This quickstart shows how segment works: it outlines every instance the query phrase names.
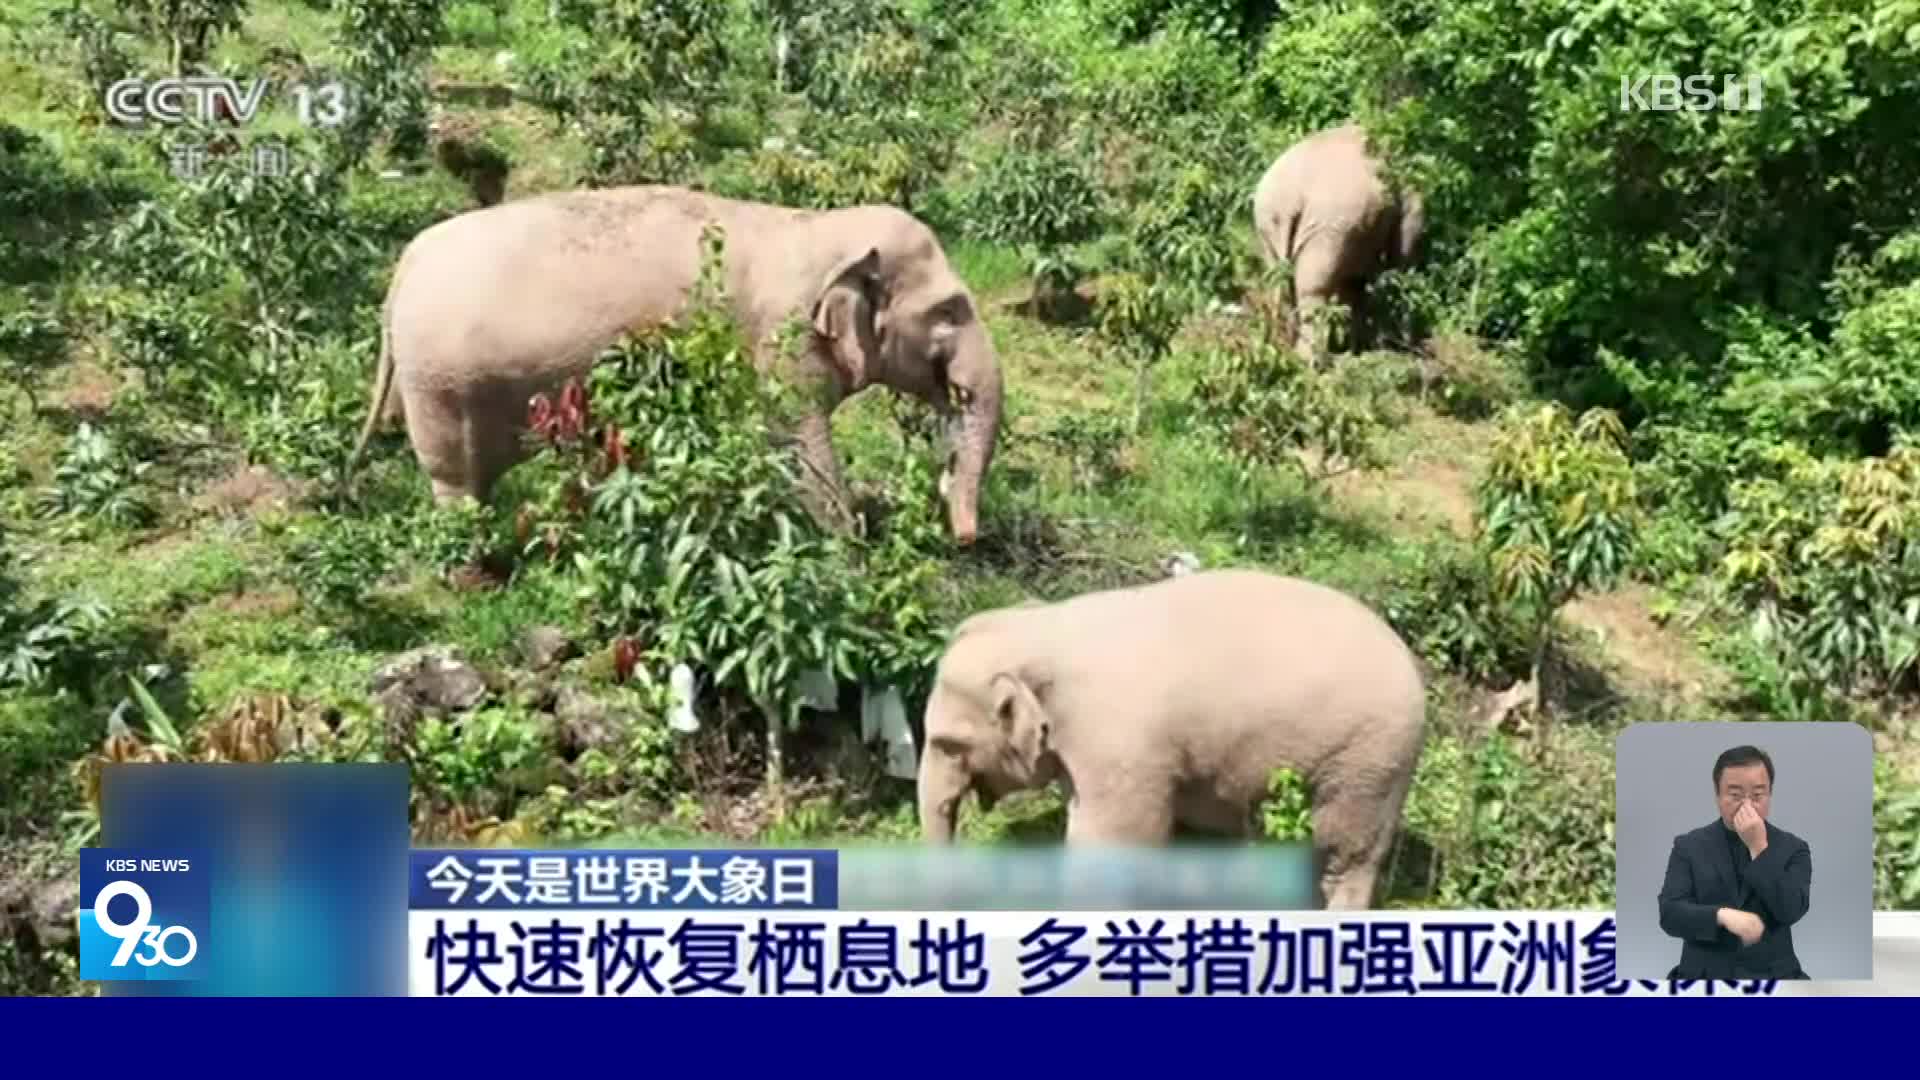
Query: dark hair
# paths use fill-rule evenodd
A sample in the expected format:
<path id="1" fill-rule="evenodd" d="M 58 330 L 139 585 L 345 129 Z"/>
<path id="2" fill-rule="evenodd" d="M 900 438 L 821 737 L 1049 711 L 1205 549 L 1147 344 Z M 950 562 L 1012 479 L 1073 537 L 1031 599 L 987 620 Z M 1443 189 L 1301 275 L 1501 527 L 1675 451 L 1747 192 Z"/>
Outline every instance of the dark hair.
<path id="1" fill-rule="evenodd" d="M 1722 752 L 1716 760 L 1713 770 L 1713 785 L 1717 792 L 1722 771 L 1731 766 L 1739 766 L 1760 763 L 1765 766 L 1770 786 L 1774 781 L 1774 766 L 1768 754 L 1759 748 L 1749 745 L 1741 745 Z"/>

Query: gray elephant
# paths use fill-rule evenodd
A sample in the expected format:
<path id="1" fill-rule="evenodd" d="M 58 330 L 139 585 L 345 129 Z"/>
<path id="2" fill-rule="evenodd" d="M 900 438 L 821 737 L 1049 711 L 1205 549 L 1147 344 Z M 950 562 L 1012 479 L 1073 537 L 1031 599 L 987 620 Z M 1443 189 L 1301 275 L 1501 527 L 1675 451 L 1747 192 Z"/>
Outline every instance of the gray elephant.
<path id="1" fill-rule="evenodd" d="M 530 397 L 586 373 L 600 352 L 625 332 L 668 322 L 683 309 L 699 271 L 703 227 L 717 223 L 725 232 L 725 283 L 732 306 L 754 348 L 756 367 L 820 387 L 814 404 L 791 431 L 830 511 L 827 523 L 844 527 L 852 521 L 828 422 L 841 400 L 875 384 L 925 400 L 945 419 L 950 442 L 942 484 L 952 534 L 963 545 L 976 538 L 979 493 L 992 458 L 1001 417 L 1002 381 L 998 358 L 971 292 L 949 264 L 931 229 L 901 209 L 878 205 L 814 211 L 728 199 L 680 186 L 631 186 L 541 195 L 461 214 L 423 230 L 400 254 L 383 311 L 381 358 L 368 417 L 345 470 L 350 477 L 381 420 L 403 420 L 417 458 L 442 504 L 468 495 L 485 502 L 501 475 L 519 461 Z M 803 348 L 789 355 L 776 345 L 778 332 L 794 315 L 810 324 Z"/>
<path id="2" fill-rule="evenodd" d="M 952 843 L 961 800 L 970 789 L 989 810 L 1000 797 L 1061 781 L 1067 790 L 1068 844 L 1161 845 L 1171 841 L 1175 824 L 1248 840 L 1274 769 L 1289 766 L 1311 785 L 1318 900 L 1333 908 L 1368 908 L 1424 743 L 1425 681 L 1409 649 L 1390 626 L 1358 600 L 1313 582 L 1246 570 L 1194 572 L 1152 584 L 985 612 L 961 622 L 939 664 L 925 714 L 925 747 L 918 775 L 919 814 L 928 843 Z"/>
<path id="3" fill-rule="evenodd" d="M 1270 267 L 1291 259 L 1294 306 L 1288 341 L 1301 350 L 1317 364 L 1327 349 L 1313 316 L 1330 301 L 1337 300 L 1347 308 L 1354 342 L 1365 341 L 1367 287 L 1382 269 L 1411 266 L 1418 260 L 1426 225 L 1424 201 L 1418 191 L 1389 189 L 1362 127 L 1350 124 L 1318 132 L 1296 143 L 1276 159 L 1257 184 L 1251 203 L 1263 261 Z"/>

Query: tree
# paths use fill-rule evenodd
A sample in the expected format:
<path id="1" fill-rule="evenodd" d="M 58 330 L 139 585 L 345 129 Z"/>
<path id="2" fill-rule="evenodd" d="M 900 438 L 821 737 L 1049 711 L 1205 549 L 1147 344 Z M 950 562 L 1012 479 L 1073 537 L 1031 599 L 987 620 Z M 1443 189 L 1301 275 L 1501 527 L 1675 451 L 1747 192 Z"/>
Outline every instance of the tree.
<path id="1" fill-rule="evenodd" d="M 1626 451 L 1628 435 L 1614 412 L 1596 407 L 1576 419 L 1562 404 L 1551 404 L 1510 408 L 1503 417 L 1489 465 L 1476 490 L 1476 531 L 1494 570 L 1496 590 L 1502 599 L 1522 609 L 1530 628 L 1532 708 L 1537 711 L 1546 694 L 1541 680 L 1553 641 L 1553 621 L 1559 610 L 1581 592 L 1609 587 L 1625 572 L 1633 557 L 1640 526 L 1635 479 Z"/>

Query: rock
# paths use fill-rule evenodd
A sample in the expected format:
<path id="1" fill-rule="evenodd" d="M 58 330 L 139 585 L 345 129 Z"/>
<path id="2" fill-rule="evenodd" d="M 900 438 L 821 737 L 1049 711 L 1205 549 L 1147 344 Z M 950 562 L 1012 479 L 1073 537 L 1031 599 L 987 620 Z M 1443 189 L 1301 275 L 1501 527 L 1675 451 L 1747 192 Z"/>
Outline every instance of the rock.
<path id="1" fill-rule="evenodd" d="M 286 511 L 300 495 L 298 488 L 264 466 L 254 465 L 233 472 L 200 494 L 194 501 L 196 508 L 228 514 L 257 516 L 271 512 Z"/>
<path id="2" fill-rule="evenodd" d="M 61 880 L 33 886 L 24 881 L 0 882 L 0 944 L 11 945 L 17 979 L 16 992 L 31 996 L 51 994 L 56 973 L 48 955 L 56 951 L 77 954 L 77 924 L 79 889 L 77 880 Z"/>
<path id="3" fill-rule="evenodd" d="M 554 736 L 557 750 L 565 761 L 572 762 L 589 750 L 610 750 L 616 747 L 638 718 L 625 708 L 608 702 L 576 687 L 563 685 L 558 691 L 554 713 L 555 721 Z"/>
<path id="4" fill-rule="evenodd" d="M 380 714 L 388 745 L 397 750 L 410 745 L 422 711 L 416 703 L 406 683 L 398 682 L 388 687 L 376 696 L 375 703 Z"/>
<path id="5" fill-rule="evenodd" d="M 519 683 L 516 691 L 523 706 L 531 711 L 552 713 L 557 707 L 561 688 L 550 673 L 529 673 Z"/>
<path id="6" fill-rule="evenodd" d="M 1192 573 L 1200 569 L 1202 565 L 1197 555 L 1190 552 L 1183 551 L 1170 554 L 1160 561 L 1160 569 L 1169 577 L 1177 577 Z"/>
<path id="7" fill-rule="evenodd" d="M 409 651 L 381 666 L 373 675 L 371 687 L 374 694 L 383 696 L 394 686 L 404 686 L 418 708 L 448 711 L 465 711 L 475 708 L 487 698 L 490 689 L 484 676 L 462 658 L 458 650 L 449 646 L 433 645 Z"/>
<path id="8" fill-rule="evenodd" d="M 531 670 L 542 671 L 555 667 L 578 654 L 576 644 L 564 630 L 550 626 L 538 626 L 529 630 L 523 635 L 520 645 L 522 655 Z"/>
<path id="9" fill-rule="evenodd" d="M 1537 686 L 1530 680 L 1522 680 L 1507 689 L 1493 696 L 1490 702 L 1484 729 L 1489 733 L 1500 730 L 1509 718 L 1518 718 L 1518 731 L 1527 731 L 1526 714 L 1536 707 L 1538 700 Z"/>
<path id="10" fill-rule="evenodd" d="M 80 892 L 78 878 L 64 878 L 32 884 L 22 879 L 0 887 L 0 941 L 11 940 L 17 959 L 23 963 L 28 986 L 43 992 L 52 973 L 47 966 L 47 953 L 76 951 L 78 938 L 77 927 Z"/>
<path id="11" fill-rule="evenodd" d="M 72 879 L 64 878 L 46 883 L 30 895 L 29 914 L 42 947 L 52 949 L 63 949 L 77 942 L 77 924 L 80 899 L 80 886 L 77 877 Z"/>

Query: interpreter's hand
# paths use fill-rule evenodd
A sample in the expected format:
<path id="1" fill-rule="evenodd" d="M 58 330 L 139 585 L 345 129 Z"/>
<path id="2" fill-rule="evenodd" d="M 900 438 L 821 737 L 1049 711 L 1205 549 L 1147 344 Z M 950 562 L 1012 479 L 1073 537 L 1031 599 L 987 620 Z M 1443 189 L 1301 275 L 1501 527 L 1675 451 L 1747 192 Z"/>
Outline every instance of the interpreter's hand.
<path id="1" fill-rule="evenodd" d="M 1737 834 L 1754 856 L 1766 846 L 1765 822 L 1749 803 L 1741 805 L 1734 815 L 1733 821 Z"/>
<path id="2" fill-rule="evenodd" d="M 1760 939 L 1764 932 L 1764 924 L 1756 914 L 1738 909 L 1718 908 L 1717 917 L 1719 924 L 1740 939 L 1743 945 L 1752 945 Z"/>

